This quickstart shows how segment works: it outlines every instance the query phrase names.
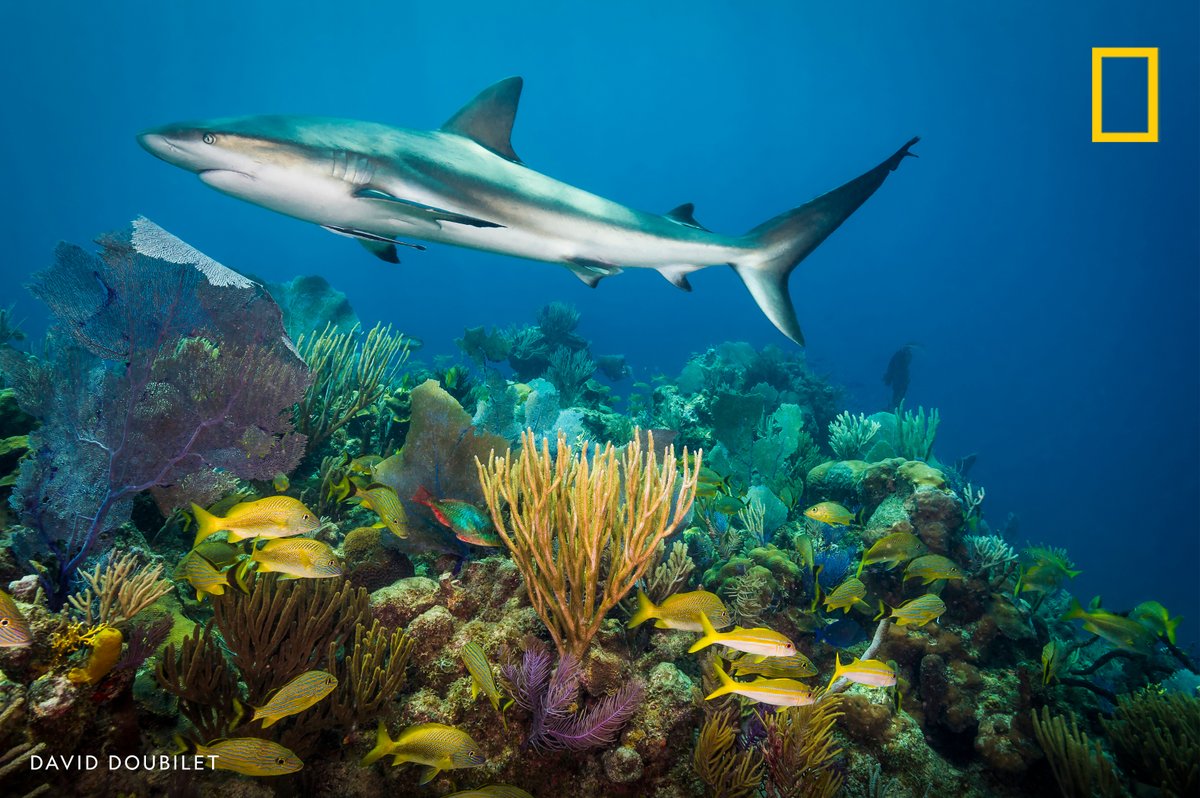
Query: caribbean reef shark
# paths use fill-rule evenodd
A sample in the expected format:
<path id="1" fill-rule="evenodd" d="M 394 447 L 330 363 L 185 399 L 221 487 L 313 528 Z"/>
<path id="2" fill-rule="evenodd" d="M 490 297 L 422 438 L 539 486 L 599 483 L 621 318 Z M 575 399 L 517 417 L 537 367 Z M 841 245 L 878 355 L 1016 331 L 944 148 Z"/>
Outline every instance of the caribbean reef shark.
<path id="1" fill-rule="evenodd" d="M 655 269 L 680 289 L 690 291 L 689 273 L 714 265 L 730 265 L 744 282 L 763 313 L 785 335 L 800 345 L 804 341 L 787 285 L 791 271 L 870 196 L 917 142 L 915 137 L 878 166 L 838 188 L 738 236 L 713 233 L 695 220 L 690 202 L 662 215 L 639 211 L 550 178 L 525 166 L 512 149 L 511 134 L 523 82 L 512 76 L 483 91 L 435 131 L 408 130 L 368 122 L 296 116 L 255 116 L 173 124 L 140 133 L 139 143 L 157 157 L 192 172 L 219 191 L 359 240 L 367 249 L 388 262 L 398 262 L 396 245 L 425 249 L 404 238 L 451 244 L 563 265 L 590 286 L 629 267 Z"/>

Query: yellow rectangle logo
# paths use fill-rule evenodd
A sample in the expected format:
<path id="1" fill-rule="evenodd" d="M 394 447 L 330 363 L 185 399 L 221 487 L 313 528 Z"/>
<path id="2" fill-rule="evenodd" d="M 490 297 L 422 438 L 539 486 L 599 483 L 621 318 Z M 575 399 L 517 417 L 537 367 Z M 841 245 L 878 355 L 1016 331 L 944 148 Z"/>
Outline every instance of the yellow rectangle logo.
<path id="1" fill-rule="evenodd" d="M 1158 48 L 1092 48 L 1092 142 L 1158 142 L 1159 108 L 1158 83 L 1159 69 Z M 1103 128 L 1103 62 L 1104 58 L 1144 58 L 1147 62 L 1147 127 L 1145 131 L 1125 132 L 1106 132 Z"/>

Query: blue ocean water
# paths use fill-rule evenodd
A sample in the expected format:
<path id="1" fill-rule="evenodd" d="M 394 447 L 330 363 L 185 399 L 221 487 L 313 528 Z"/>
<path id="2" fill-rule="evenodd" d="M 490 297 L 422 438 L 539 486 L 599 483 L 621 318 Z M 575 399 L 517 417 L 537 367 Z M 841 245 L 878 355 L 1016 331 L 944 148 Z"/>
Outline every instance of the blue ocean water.
<path id="1" fill-rule="evenodd" d="M 860 174 L 918 133 L 916 153 L 859 212 L 797 270 L 791 281 L 812 363 L 849 388 L 853 408 L 871 412 L 889 401 L 880 375 L 895 348 L 916 342 L 909 404 L 940 407 L 943 421 L 936 451 L 945 460 L 978 452 L 972 480 L 987 487 L 986 516 L 999 525 L 1010 512 L 1020 516 L 1018 540 L 1066 546 L 1083 573 L 1071 586 L 1082 599 L 1099 592 L 1115 608 L 1153 597 L 1189 617 L 1182 636 L 1196 638 L 1200 427 L 1200 267 L 1200 149 L 1198 11 L 1196 4 L 911 4 L 845 9 L 825 4 L 655 3 L 610 6 L 550 3 L 206 3 L 26 4 L 8 9 L 0 65 L 7 77 L 0 142 L 6 157 L 3 202 L 7 250 L 0 266 L 0 306 L 13 302 L 36 334 L 41 307 L 17 286 L 46 263 L 57 240 L 83 242 L 142 213 L 229 266 L 274 280 L 318 272 L 346 292 L 363 319 L 391 321 L 426 342 L 425 354 L 451 353 L 463 327 L 524 322 L 552 299 L 575 303 L 596 352 L 625 352 L 639 375 L 676 372 L 689 354 L 728 339 L 791 347 L 762 317 L 731 271 L 714 269 L 695 275 L 690 296 L 650 273 L 624 274 L 591 291 L 562 269 L 438 246 L 387 267 L 342 238 L 221 195 L 143 152 L 133 139 L 139 129 L 179 119 L 276 112 L 352 117 L 411 127 L 435 127 L 484 86 L 511 74 L 527 80 L 513 141 L 524 161 L 542 172 L 634 206 L 658 211 L 695 201 L 700 222 L 718 231 L 740 232 Z M 1090 137 L 1090 47 L 1159 46 L 1161 57 L 1161 141 L 1156 144 L 1092 144 Z"/>

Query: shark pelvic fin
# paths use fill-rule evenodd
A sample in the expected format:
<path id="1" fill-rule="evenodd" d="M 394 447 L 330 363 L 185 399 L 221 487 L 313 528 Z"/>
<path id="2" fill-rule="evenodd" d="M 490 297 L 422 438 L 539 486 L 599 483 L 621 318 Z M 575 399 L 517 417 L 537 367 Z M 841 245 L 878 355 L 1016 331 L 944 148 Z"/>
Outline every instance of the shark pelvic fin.
<path id="1" fill-rule="evenodd" d="M 709 230 L 695 220 L 694 215 L 694 203 L 686 203 L 664 214 L 667 218 L 684 225 L 698 229 L 707 231 Z"/>
<path id="2" fill-rule="evenodd" d="M 580 258 L 572 258 L 565 263 L 566 267 L 590 288 L 595 288 L 603 278 L 621 273 L 622 269 L 617 265 L 605 262 Z"/>
<path id="3" fill-rule="evenodd" d="M 686 265 L 676 265 L 672 266 L 664 266 L 657 269 L 659 273 L 673 285 L 682 290 L 688 292 L 692 292 L 692 287 L 687 278 L 688 273 L 694 270 L 694 267 Z"/>
<path id="4" fill-rule="evenodd" d="M 469 138 L 489 150 L 513 162 L 521 162 L 511 146 L 511 133 L 523 84 L 522 77 L 509 77 L 484 90 L 455 114 L 442 126 L 442 130 Z"/>

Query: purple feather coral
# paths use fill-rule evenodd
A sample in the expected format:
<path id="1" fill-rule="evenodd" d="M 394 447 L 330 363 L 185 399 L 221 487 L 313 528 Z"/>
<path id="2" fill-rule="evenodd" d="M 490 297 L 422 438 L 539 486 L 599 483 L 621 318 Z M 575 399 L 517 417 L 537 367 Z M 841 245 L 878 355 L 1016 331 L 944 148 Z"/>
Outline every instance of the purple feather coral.
<path id="1" fill-rule="evenodd" d="M 552 673 L 550 652 L 539 644 L 526 645 L 520 663 L 504 663 L 501 675 L 516 704 L 531 714 L 531 723 L 526 745 L 542 750 L 562 750 L 581 751 L 610 745 L 637 709 L 643 694 L 642 684 L 635 682 L 629 683 L 585 710 L 571 711 L 579 696 L 581 684 L 581 663 L 571 655 L 564 655 Z"/>
<path id="2" fill-rule="evenodd" d="M 72 577 L 103 538 L 129 519 L 133 496 L 150 490 L 165 513 L 189 500 L 204 504 L 228 489 L 235 477 L 261 480 L 293 469 L 304 451 L 304 438 L 291 430 L 290 411 L 307 386 L 307 369 L 284 334 L 279 308 L 260 285 L 227 269 L 145 219 L 137 219 L 129 232 L 102 238 L 99 255 L 63 243 L 57 248 L 53 267 L 35 275 L 30 290 L 47 304 L 57 321 L 49 336 L 46 356 L 37 360 L 10 349 L 0 350 L 0 363 L 23 409 L 42 420 L 41 427 L 30 436 L 34 456 L 25 459 L 11 500 L 29 534 L 19 547 L 25 558 L 54 566 L 41 569 L 51 605 L 59 607 L 71 589 Z"/>

